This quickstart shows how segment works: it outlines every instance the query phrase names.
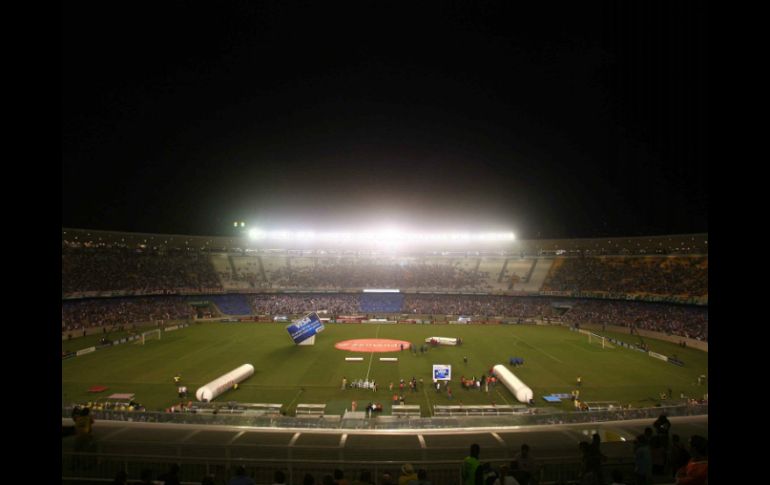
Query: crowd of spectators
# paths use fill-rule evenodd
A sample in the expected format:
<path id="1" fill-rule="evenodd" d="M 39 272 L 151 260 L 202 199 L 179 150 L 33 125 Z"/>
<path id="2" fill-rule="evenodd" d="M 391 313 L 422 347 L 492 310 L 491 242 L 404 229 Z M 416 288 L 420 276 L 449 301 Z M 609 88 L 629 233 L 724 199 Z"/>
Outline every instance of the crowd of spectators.
<path id="1" fill-rule="evenodd" d="M 560 258 L 555 261 L 544 283 L 542 291 L 567 291 L 571 292 L 590 291 L 613 293 L 663 295 L 678 295 L 688 297 L 700 297 L 708 295 L 708 256 L 689 256 L 685 257 L 596 257 Z"/>
<path id="2" fill-rule="evenodd" d="M 208 255 L 197 252 L 170 251 L 164 252 L 133 250 L 120 248 L 98 249 L 89 248 L 73 249 L 63 248 L 62 257 L 62 290 L 64 294 L 94 291 L 126 291 L 150 293 L 165 293 L 183 290 L 192 290 L 200 292 L 215 289 L 221 289 L 221 284 Z"/>
<path id="3" fill-rule="evenodd" d="M 394 264 L 369 264 L 360 262 L 355 264 L 345 264 L 305 267 L 281 267 L 269 273 L 268 278 L 274 288 L 399 288 L 484 290 L 492 288 L 487 281 L 489 277 L 488 273 L 468 270 L 447 264 L 412 264 L 408 265 Z"/>
<path id="4" fill-rule="evenodd" d="M 519 297 L 468 295 L 406 295 L 403 308 L 405 312 L 416 314 L 436 314 L 486 316 L 499 316 L 529 318 L 544 316 L 554 316 L 555 312 L 551 305 L 551 299 L 535 297 Z"/>
<path id="5" fill-rule="evenodd" d="M 70 300 L 62 302 L 62 331 L 69 331 L 94 327 L 114 327 L 129 324 L 165 320 L 163 321 L 191 318 L 193 310 L 183 297 L 156 297 L 121 298 L 99 299 Z"/>
<path id="6" fill-rule="evenodd" d="M 464 267 L 457 263 L 397 262 L 386 260 L 328 262 L 311 265 L 286 265 L 262 274 L 253 271 L 250 267 L 242 268 L 236 273 L 215 270 L 208 253 L 200 251 L 134 249 L 115 247 L 70 247 L 66 245 L 62 247 L 62 289 L 64 294 L 88 292 L 133 292 L 139 294 L 165 294 L 181 292 L 217 292 L 222 290 L 222 280 L 227 286 L 240 282 L 248 288 L 323 289 L 394 288 L 428 291 L 493 291 L 496 275 Z M 573 257 L 556 259 L 542 287 L 543 291 L 574 292 L 596 292 L 621 295 L 638 295 L 642 297 L 673 296 L 680 298 L 700 298 L 708 295 L 708 256 L 648 257 L 610 257 Z"/>
<path id="7" fill-rule="evenodd" d="M 572 309 L 563 315 L 563 321 L 572 325 L 588 323 L 607 325 L 615 325 L 658 332 L 706 341 L 708 341 L 708 308 L 704 307 L 671 305 L 652 303 L 603 300 L 578 300 Z"/>
<path id="8" fill-rule="evenodd" d="M 294 295 L 276 294 L 274 295 L 251 295 L 249 302 L 255 314 L 268 314 L 272 315 L 287 314 L 298 314 L 313 311 L 325 311 L 334 315 L 347 314 L 353 314 L 359 312 L 360 306 L 359 296 L 354 294 L 331 295 L 323 294 L 298 294 Z"/>

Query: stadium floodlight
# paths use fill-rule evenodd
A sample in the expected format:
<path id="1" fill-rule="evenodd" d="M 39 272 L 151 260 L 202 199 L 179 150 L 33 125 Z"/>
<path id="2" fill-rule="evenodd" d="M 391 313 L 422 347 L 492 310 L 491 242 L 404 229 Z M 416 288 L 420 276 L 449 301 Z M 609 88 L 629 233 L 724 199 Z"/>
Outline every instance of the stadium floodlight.
<path id="1" fill-rule="evenodd" d="M 291 231 L 287 230 L 273 230 L 267 231 L 254 228 L 248 231 L 248 235 L 252 240 L 263 239 L 281 241 L 314 241 L 337 242 L 352 242 L 397 245 L 403 243 L 434 243 L 438 242 L 459 243 L 480 242 L 484 243 L 493 242 L 508 242 L 516 240 L 513 232 L 490 232 L 474 233 L 457 231 L 453 232 L 407 232 L 391 228 L 379 230 L 367 230 L 356 232 L 339 231 L 317 232 L 310 230 Z"/>

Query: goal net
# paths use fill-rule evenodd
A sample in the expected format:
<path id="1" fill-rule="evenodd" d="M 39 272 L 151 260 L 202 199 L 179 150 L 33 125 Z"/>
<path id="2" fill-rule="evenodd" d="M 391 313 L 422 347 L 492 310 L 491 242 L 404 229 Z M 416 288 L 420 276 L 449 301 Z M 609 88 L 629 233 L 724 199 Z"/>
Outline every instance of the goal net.
<path id="1" fill-rule="evenodd" d="M 140 339 L 136 342 L 143 345 L 149 340 L 161 340 L 161 329 L 155 329 L 149 331 L 143 332 Z"/>
<path id="2" fill-rule="evenodd" d="M 588 339 L 589 344 L 594 344 L 599 345 L 603 348 L 614 348 L 614 346 L 610 343 L 606 337 L 589 332 L 585 330 L 580 330 L 580 333 L 586 335 Z"/>

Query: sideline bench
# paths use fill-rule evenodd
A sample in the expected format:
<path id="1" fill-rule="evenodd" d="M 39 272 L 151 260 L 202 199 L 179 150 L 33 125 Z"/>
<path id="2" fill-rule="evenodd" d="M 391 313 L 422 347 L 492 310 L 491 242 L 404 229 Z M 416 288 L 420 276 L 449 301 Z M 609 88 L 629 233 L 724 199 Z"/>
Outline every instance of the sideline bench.
<path id="1" fill-rule="evenodd" d="M 419 417 L 421 415 L 420 406 L 418 405 L 392 405 L 392 416 L 403 416 L 407 417 L 411 416 L 415 416 Z"/>
<path id="2" fill-rule="evenodd" d="M 295 412 L 296 416 L 314 416 L 316 417 L 324 415 L 326 404 L 297 404 L 296 410 Z"/>
<path id="3" fill-rule="evenodd" d="M 490 416 L 509 415 L 518 412 L 526 411 L 526 406 L 500 405 L 492 406 L 494 405 L 434 405 L 434 416 L 456 416 L 460 415 L 467 416 Z"/>

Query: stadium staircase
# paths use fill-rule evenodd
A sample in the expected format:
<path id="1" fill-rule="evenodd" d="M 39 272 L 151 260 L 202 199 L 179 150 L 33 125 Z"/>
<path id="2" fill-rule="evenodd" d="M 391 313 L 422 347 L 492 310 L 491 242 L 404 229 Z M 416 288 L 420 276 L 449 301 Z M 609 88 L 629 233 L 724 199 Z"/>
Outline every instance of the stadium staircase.
<path id="1" fill-rule="evenodd" d="M 509 259 L 506 259 L 500 272 L 498 276 L 497 281 L 499 283 L 501 283 L 506 272 L 506 270 L 508 265 Z"/>
<path id="2" fill-rule="evenodd" d="M 234 278 L 237 274 L 237 273 L 233 259 L 231 255 L 228 255 L 227 259 L 228 261 L 231 273 L 232 274 Z"/>
<path id="3" fill-rule="evenodd" d="M 537 264 L 538 260 L 539 259 L 535 259 L 532 264 L 529 271 L 525 277 L 524 280 L 524 282 L 529 282 L 531 278 Z"/>
<path id="4" fill-rule="evenodd" d="M 259 269 L 262 279 L 263 282 L 268 282 L 268 280 L 264 267 L 263 261 L 261 256 L 257 256 L 258 265 Z"/>
<path id="5" fill-rule="evenodd" d="M 527 275 L 526 279 L 520 285 L 519 290 L 536 293 L 540 291 L 547 276 L 550 270 L 554 260 L 550 258 L 538 258 L 534 260 L 531 268 Z"/>

